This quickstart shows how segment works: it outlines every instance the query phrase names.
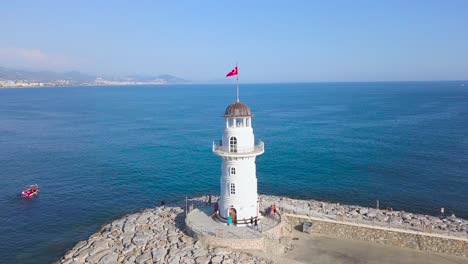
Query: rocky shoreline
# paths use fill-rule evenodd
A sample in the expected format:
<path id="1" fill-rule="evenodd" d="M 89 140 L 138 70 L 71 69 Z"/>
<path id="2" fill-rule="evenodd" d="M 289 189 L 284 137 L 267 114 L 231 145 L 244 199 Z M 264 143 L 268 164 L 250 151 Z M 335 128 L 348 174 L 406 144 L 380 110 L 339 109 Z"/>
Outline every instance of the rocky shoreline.
<path id="1" fill-rule="evenodd" d="M 186 235 L 183 231 L 183 225 L 184 211 L 181 205 L 174 205 L 157 207 L 128 215 L 102 227 L 88 239 L 78 243 L 61 258 L 58 263 L 68 264 L 75 263 L 169 263 L 173 264 L 184 263 L 188 264 L 203 263 L 250 263 L 255 264 L 272 263 L 270 261 L 245 253 L 224 248 L 210 248 Z"/>
<path id="2" fill-rule="evenodd" d="M 224 248 L 211 248 L 192 238 L 184 233 L 184 202 L 181 201 L 170 205 L 148 209 L 128 215 L 103 226 L 86 240 L 79 242 L 57 262 L 66 264 L 77 263 L 233 263 L 273 263 L 270 261 L 247 253 Z M 364 224 L 386 225 L 390 222 L 392 228 L 404 229 L 413 228 L 417 231 L 422 227 L 418 225 L 432 226 L 431 232 L 441 231 L 443 233 L 468 238 L 468 221 L 454 216 L 442 218 L 399 211 L 381 210 L 351 205 L 343 205 L 312 200 L 297 200 L 284 197 L 268 195 L 260 195 L 260 201 L 263 208 L 274 204 L 284 212 L 301 215 L 307 215 L 334 220 L 342 216 L 345 221 L 359 221 Z M 208 196 L 190 199 L 190 205 L 197 205 L 208 202 Z M 211 197 L 214 202 L 216 197 Z"/>

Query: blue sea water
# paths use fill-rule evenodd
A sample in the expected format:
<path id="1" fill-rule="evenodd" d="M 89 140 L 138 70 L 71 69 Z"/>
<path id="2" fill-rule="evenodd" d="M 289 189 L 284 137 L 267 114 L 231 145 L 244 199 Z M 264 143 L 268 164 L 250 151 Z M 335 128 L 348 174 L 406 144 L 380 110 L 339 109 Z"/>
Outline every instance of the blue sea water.
<path id="1" fill-rule="evenodd" d="M 211 141 L 221 137 L 224 124 L 222 115 L 226 106 L 234 100 L 235 87 L 230 85 L 90 87 L 19 89 L 0 89 L 0 263 L 48 263 L 57 259 L 77 242 L 86 238 L 101 225 L 129 212 L 186 197 L 218 192 L 221 160 L 211 153 Z M 468 219 L 468 88 L 459 82 L 383 82 L 378 83 L 253 84 L 241 86 L 241 100 L 250 106 L 255 116 L 253 123 L 256 137 L 265 141 L 266 151 L 257 161 L 259 193 L 373 206 L 378 198 L 382 207 L 436 215 L 442 206 L 449 212 Z M 40 196 L 32 200 L 20 199 L 18 195 L 24 186 L 36 182 L 41 190 Z"/>

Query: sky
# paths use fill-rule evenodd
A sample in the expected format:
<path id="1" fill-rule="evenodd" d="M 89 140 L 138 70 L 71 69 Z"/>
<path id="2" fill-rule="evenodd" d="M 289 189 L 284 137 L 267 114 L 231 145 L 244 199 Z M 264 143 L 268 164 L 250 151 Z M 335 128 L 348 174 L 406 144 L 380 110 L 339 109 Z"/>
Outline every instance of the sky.
<path id="1" fill-rule="evenodd" d="M 240 82 L 304 82 L 327 81 L 400 81 L 423 80 L 468 80 L 468 0 L 429 1 L 413 0 L 409 1 L 336 0 L 326 1 L 239 1 L 190 1 L 186 0 L 172 1 L 29 1 L 17 0 L 12 1 L 0 1 L 0 66 L 19 68 L 61 71 L 76 70 L 86 73 L 113 75 L 144 74 L 170 74 L 195 82 L 210 82 L 225 81 L 225 76 L 238 62 Z"/>

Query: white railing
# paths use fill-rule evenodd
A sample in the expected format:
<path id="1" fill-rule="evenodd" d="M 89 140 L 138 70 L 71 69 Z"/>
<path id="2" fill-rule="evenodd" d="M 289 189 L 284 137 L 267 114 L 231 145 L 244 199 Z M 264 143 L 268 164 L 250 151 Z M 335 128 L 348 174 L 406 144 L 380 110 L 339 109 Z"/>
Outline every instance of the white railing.
<path id="1" fill-rule="evenodd" d="M 213 141 L 213 152 L 223 155 L 237 155 L 252 154 L 256 154 L 256 153 L 260 154 L 264 152 L 264 143 L 263 141 L 259 141 L 253 146 L 255 147 L 246 148 L 242 148 L 236 147 L 236 151 L 232 151 L 229 147 L 230 146 L 223 146 L 221 140 L 215 140 L 217 141 Z"/>

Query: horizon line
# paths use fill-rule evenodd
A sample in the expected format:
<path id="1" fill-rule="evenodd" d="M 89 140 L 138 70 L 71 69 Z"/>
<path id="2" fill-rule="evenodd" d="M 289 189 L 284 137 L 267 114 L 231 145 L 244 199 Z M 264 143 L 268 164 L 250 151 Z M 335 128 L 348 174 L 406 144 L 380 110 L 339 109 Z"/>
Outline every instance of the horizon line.
<path id="1" fill-rule="evenodd" d="M 297 81 L 275 82 L 249 82 L 239 83 L 240 85 L 245 84 L 299 84 L 322 83 L 375 83 L 408 82 L 468 82 L 468 79 L 449 79 L 447 80 L 376 80 L 372 81 L 368 80 L 346 81 Z M 235 83 L 231 84 L 226 82 L 193 82 L 185 84 L 166 84 L 169 85 L 190 85 L 195 84 L 216 85 L 222 84 L 231 85 L 235 85 Z"/>

